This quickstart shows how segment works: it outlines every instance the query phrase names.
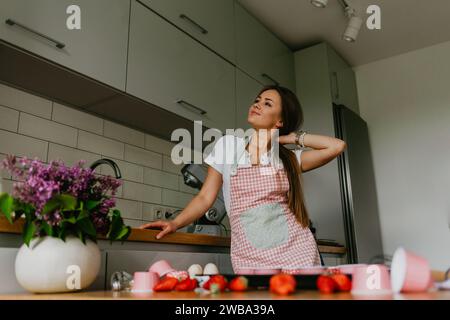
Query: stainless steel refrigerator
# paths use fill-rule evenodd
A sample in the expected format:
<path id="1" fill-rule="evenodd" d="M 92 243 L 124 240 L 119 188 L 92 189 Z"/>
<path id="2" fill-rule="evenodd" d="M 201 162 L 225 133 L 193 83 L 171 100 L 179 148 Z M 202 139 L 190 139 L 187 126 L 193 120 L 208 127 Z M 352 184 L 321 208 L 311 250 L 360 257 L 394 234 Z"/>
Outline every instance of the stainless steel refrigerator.
<path id="1" fill-rule="evenodd" d="M 372 263 L 378 258 L 383 257 L 383 251 L 379 216 L 374 171 L 367 124 L 359 115 L 343 105 L 333 105 L 333 111 L 336 136 L 346 142 L 347 148 L 338 158 L 338 163 L 346 242 L 348 253 L 348 263 Z"/>

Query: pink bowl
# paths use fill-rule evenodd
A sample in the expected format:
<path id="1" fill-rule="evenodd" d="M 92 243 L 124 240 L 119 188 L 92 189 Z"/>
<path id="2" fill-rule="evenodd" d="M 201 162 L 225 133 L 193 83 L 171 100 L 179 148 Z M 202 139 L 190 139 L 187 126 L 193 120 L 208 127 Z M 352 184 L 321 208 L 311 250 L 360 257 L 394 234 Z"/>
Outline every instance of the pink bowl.
<path id="1" fill-rule="evenodd" d="M 354 267 L 352 275 L 352 288 L 351 293 L 355 295 L 390 294 L 392 293 L 389 272 L 388 268 L 384 265 L 378 264 L 379 265 L 373 265 Z"/>
<path id="2" fill-rule="evenodd" d="M 400 247 L 395 251 L 391 266 L 391 277 L 393 291 L 397 293 L 402 292 L 422 292 L 426 291 L 433 286 L 430 267 L 428 261 L 422 257 L 416 255 Z"/>
<path id="3" fill-rule="evenodd" d="M 138 293 L 151 292 L 153 291 L 153 287 L 157 284 L 159 280 L 159 276 L 157 273 L 153 272 L 135 272 L 134 275 L 132 291 Z"/>
<path id="4" fill-rule="evenodd" d="M 160 260 L 154 263 L 153 263 L 149 269 L 149 272 L 155 272 L 161 277 L 170 272 L 172 272 L 177 271 L 165 260 Z"/>

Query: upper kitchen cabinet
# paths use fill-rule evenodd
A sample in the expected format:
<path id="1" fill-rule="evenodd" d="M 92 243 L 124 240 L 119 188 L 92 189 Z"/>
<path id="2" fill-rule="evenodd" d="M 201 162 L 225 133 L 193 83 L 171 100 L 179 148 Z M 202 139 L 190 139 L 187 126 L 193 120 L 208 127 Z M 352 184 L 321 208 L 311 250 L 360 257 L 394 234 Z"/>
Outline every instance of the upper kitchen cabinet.
<path id="1" fill-rule="evenodd" d="M 344 105 L 359 114 L 359 108 L 355 75 L 351 67 L 334 49 L 326 45 L 331 91 L 332 99 L 335 104 Z"/>
<path id="2" fill-rule="evenodd" d="M 142 0 L 140 1 L 162 16 L 228 60 L 235 64 L 234 14 L 234 0 L 166 0 Z"/>
<path id="3" fill-rule="evenodd" d="M 130 0 L 41 0 L 37 1 L 21 0 L 1 0 L 0 5 L 0 39 L 49 60 L 64 66 L 121 90 L 125 90 L 127 48 Z M 79 28 L 72 29 L 72 25 L 76 27 L 79 20 Z M 72 11 L 73 5 L 79 6 Z"/>
<path id="4" fill-rule="evenodd" d="M 245 130 L 249 129 L 251 126 L 247 121 L 249 108 L 250 108 L 260 90 L 264 87 L 258 82 L 240 70 L 236 68 L 236 128 L 241 128 Z"/>
<path id="5" fill-rule="evenodd" d="M 267 29 L 243 7 L 236 2 L 235 7 L 236 33 L 236 60 L 237 66 L 263 84 L 279 84 L 295 91 L 294 53 L 272 33 Z"/>
<path id="6" fill-rule="evenodd" d="M 201 120 L 206 127 L 223 129 L 235 127 L 235 70 L 234 66 L 214 53 L 168 22 L 138 2 L 133 1 L 131 8 L 128 69 L 126 92 L 190 120 Z"/>

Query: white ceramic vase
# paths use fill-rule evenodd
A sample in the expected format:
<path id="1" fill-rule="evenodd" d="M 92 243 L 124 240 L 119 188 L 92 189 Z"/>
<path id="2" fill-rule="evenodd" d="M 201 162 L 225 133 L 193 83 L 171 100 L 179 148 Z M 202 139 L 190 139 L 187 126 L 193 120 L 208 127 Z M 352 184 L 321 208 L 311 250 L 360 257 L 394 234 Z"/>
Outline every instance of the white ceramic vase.
<path id="1" fill-rule="evenodd" d="M 101 261 L 101 256 L 99 248 L 97 244 L 90 240 L 86 240 L 86 244 L 83 244 L 81 240 L 73 236 L 67 236 L 66 241 L 53 237 L 46 236 L 33 239 L 29 247 L 24 244 L 21 247 L 16 257 L 15 264 L 15 271 L 17 280 L 22 287 L 31 292 L 40 293 L 72 292 L 86 288 L 93 283 L 99 273 Z"/>

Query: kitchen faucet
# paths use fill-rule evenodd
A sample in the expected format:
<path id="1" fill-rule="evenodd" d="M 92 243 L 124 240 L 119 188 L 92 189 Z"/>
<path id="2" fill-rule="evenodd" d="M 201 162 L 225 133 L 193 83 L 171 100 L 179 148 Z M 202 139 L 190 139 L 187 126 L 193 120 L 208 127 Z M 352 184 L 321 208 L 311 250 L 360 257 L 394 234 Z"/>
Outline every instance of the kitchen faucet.
<path id="1" fill-rule="evenodd" d="M 103 159 L 100 159 L 91 164 L 90 167 L 93 171 L 94 170 L 99 166 L 103 164 L 109 165 L 113 170 L 116 179 L 120 179 L 122 177 L 121 172 L 118 166 L 115 162 L 110 159 L 105 158 L 101 158 Z"/>

